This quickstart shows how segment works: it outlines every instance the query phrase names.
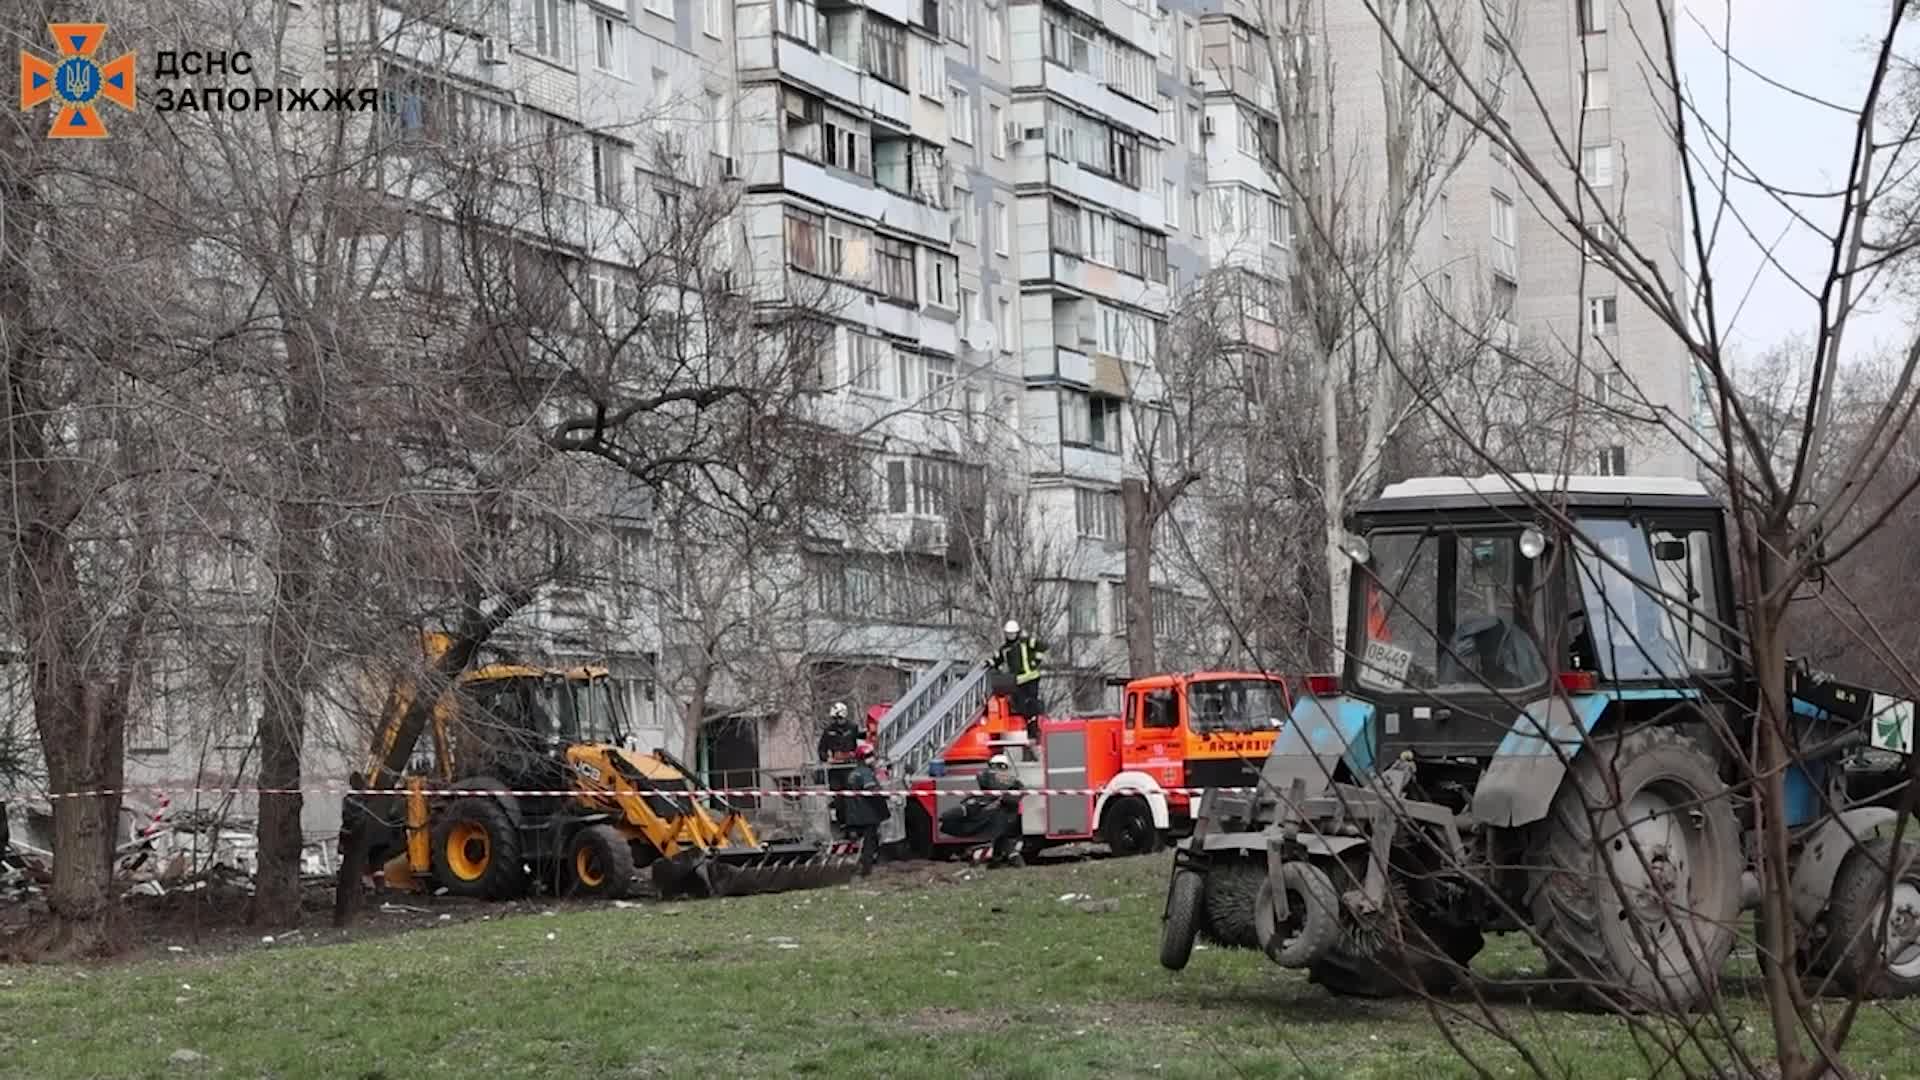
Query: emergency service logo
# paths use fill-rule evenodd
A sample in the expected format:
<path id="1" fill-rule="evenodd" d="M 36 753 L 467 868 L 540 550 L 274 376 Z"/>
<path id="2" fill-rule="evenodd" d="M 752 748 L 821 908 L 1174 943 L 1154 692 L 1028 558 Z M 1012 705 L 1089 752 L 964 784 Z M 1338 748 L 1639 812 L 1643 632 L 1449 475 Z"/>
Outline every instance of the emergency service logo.
<path id="1" fill-rule="evenodd" d="M 94 58 L 108 29 L 107 23 L 54 23 L 47 26 L 58 50 L 58 59 L 52 62 L 24 48 L 20 55 L 20 98 L 22 111 L 30 111 L 52 100 L 57 111 L 49 133 L 50 138 L 105 138 L 109 133 L 95 104 L 103 99 L 131 112 L 135 107 L 136 52 L 130 51 L 102 64 Z"/>

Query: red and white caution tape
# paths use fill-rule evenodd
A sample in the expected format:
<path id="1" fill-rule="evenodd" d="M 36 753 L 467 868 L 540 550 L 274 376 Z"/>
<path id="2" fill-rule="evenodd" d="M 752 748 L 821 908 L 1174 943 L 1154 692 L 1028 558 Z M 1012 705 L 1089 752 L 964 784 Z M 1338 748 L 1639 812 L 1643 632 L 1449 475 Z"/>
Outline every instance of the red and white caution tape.
<path id="1" fill-rule="evenodd" d="M 162 785 L 47 793 L 36 796 L 50 801 L 150 794 L 165 800 L 171 797 L 191 795 L 337 795 L 368 796 L 405 794 L 405 788 L 370 788 L 339 785 L 320 785 L 295 788 L 273 788 L 238 786 L 194 787 Z M 819 788 L 732 788 L 720 789 L 696 788 L 692 792 L 701 796 L 778 798 L 883 796 L 968 795 L 985 793 L 978 788 L 885 788 L 874 790 Z M 1210 791 L 1252 795 L 1261 789 L 1254 786 L 1182 787 L 1145 788 L 1126 786 L 1106 788 L 1023 788 L 1007 794 L 1045 796 L 1098 796 L 1104 794 L 1152 794 L 1200 796 Z M 474 795 L 509 795 L 519 797 L 568 797 L 591 793 L 579 789 L 429 788 L 424 793 L 430 797 L 454 797 Z M 684 793 L 667 790 L 666 794 Z"/>

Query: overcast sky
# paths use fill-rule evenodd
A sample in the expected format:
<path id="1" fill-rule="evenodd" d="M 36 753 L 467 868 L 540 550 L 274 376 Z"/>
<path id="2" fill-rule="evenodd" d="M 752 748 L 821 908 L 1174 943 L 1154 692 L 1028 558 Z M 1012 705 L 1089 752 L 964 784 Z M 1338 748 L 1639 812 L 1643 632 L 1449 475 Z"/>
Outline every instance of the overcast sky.
<path id="1" fill-rule="evenodd" d="M 1822 99 L 1850 106 L 1860 102 L 1871 63 L 1872 44 L 1885 27 L 1889 5 L 1879 0 L 1681 0 L 1678 33 L 1681 73 L 1702 113 L 1724 132 L 1727 80 L 1724 59 L 1714 41 L 1725 33 L 1727 4 L 1733 4 L 1732 55 L 1760 73 Z M 1720 310 L 1739 304 L 1728 339 L 1742 355 L 1751 356 L 1795 334 L 1810 338 L 1817 325 L 1816 304 L 1779 269 L 1764 266 L 1763 246 L 1779 240 L 1776 256 L 1785 270 L 1817 290 L 1830 254 L 1825 240 L 1807 227 L 1793 224 L 1787 211 L 1749 186 L 1733 186 L 1734 200 L 1759 243 L 1731 222 L 1723 225 L 1713 260 Z M 1735 68 L 1732 79 L 1732 146 L 1754 171 L 1775 184 L 1802 190 L 1831 190 L 1843 183 L 1850 156 L 1852 120 L 1839 112 L 1798 99 Z M 1882 296 L 1849 328 L 1846 352 L 1853 356 L 1900 344 L 1905 335 L 1904 304 Z M 1836 200 L 1801 202 L 1804 214 L 1828 229 L 1839 213 Z"/>

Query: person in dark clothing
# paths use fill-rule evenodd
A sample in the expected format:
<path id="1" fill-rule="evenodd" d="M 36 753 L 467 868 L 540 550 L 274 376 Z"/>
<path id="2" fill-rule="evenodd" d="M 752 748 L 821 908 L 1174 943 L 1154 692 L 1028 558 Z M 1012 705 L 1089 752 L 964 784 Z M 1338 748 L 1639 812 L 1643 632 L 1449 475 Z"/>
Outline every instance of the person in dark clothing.
<path id="1" fill-rule="evenodd" d="M 862 737 L 862 732 L 850 719 L 848 707 L 844 702 L 837 702 L 831 707 L 829 722 L 820 737 L 817 749 L 821 762 L 833 764 L 851 760 Z"/>
<path id="2" fill-rule="evenodd" d="M 874 751 L 872 744 L 863 741 L 857 744 L 855 751 L 856 764 L 847 783 L 848 790 L 877 793 L 849 797 L 846 802 L 845 813 L 847 829 L 860 840 L 859 876 L 868 876 L 878 857 L 881 825 L 890 818 L 890 809 L 886 797 L 880 794 L 881 785 L 872 763 Z"/>
<path id="3" fill-rule="evenodd" d="M 850 719 L 848 707 L 844 702 L 835 702 L 831 708 L 829 722 L 821 734 L 817 749 L 820 761 L 826 766 L 825 779 L 827 787 L 837 790 L 844 789 L 851 774 L 856 749 L 861 740 L 861 731 Z M 846 798 L 834 795 L 830 804 L 833 823 L 839 827 L 846 827 Z"/>
<path id="4" fill-rule="evenodd" d="M 1010 760 L 1003 754 L 996 754 L 989 760 L 987 768 L 979 774 L 979 786 L 982 792 L 1000 792 L 997 823 L 993 833 L 990 865 L 1022 866 L 1024 861 L 1020 851 L 1022 836 L 1020 813 L 1020 794 L 1025 788 L 1014 771 Z"/>
<path id="5" fill-rule="evenodd" d="M 1037 740 L 1037 719 L 1044 711 L 1040 693 L 1041 661 L 1047 651 L 1045 643 L 1029 634 L 1023 634 L 1017 621 L 1009 620 L 1004 627 L 1005 638 L 1001 647 L 989 663 L 994 669 L 1011 674 L 1015 680 L 1015 687 L 1009 702 L 1012 713 L 1028 720 L 1029 738 Z"/>

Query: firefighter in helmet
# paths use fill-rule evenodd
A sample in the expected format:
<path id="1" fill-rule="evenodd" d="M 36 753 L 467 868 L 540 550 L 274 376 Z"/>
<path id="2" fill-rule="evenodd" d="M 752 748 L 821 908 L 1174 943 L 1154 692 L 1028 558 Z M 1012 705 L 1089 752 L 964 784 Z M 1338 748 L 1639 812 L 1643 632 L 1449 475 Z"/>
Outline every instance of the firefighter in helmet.
<path id="1" fill-rule="evenodd" d="M 1030 729 L 1043 711 L 1039 683 L 1042 659 L 1048 650 L 1046 644 L 1030 634 L 1023 633 L 1017 621 L 1010 619 L 1004 624 L 1004 642 L 991 661 L 992 668 L 1013 675 L 1016 686 L 1010 700 L 1011 712 L 1028 720 Z"/>

